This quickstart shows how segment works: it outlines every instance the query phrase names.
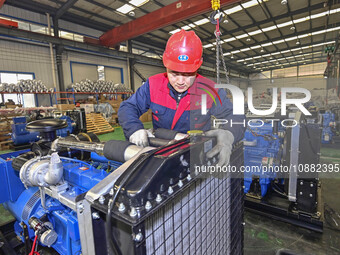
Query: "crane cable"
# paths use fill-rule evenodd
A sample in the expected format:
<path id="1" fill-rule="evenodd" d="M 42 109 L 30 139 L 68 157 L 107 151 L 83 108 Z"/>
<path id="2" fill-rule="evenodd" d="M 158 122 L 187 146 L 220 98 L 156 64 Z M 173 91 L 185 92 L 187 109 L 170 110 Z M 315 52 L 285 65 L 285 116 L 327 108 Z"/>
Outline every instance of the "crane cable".
<path id="1" fill-rule="evenodd" d="M 211 3 L 213 11 L 210 16 L 210 21 L 211 23 L 216 25 L 215 35 L 216 37 L 216 66 L 217 80 L 217 84 L 220 84 L 220 56 L 223 67 L 223 68 L 225 72 L 227 85 L 228 84 L 230 83 L 224 58 L 223 51 L 221 43 L 220 35 L 221 35 L 220 27 L 220 23 L 223 21 L 224 17 L 223 13 L 220 10 L 220 0 L 211 0 Z"/>

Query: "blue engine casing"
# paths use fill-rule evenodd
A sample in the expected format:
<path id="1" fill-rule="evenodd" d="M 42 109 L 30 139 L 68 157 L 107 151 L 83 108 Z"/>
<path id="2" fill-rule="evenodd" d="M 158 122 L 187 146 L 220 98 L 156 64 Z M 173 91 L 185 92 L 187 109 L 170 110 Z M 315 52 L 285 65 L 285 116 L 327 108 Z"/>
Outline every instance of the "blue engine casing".
<path id="1" fill-rule="evenodd" d="M 57 136 L 64 137 L 65 137 L 73 133 L 74 129 L 75 123 L 69 116 L 64 116 L 60 117 L 61 120 L 65 120 L 67 122 L 68 126 L 66 128 L 60 129 L 56 131 Z"/>
<path id="2" fill-rule="evenodd" d="M 51 247 L 56 250 L 59 254 L 66 255 L 81 254 L 81 248 L 78 224 L 77 216 L 76 212 L 64 205 L 56 199 L 46 195 L 46 209 L 43 208 L 41 204 L 40 190 L 36 187 L 30 187 L 26 190 L 19 177 L 19 173 L 12 168 L 12 159 L 29 150 L 25 150 L 7 154 L 0 155 L 0 173 L 4 178 L 0 178 L 0 202 L 16 217 L 15 230 L 16 234 L 23 240 L 23 229 L 20 224 L 22 222 L 29 226 L 28 220 L 32 217 L 40 218 L 43 216 L 52 223 L 54 231 L 58 234 L 57 240 Z M 63 166 L 63 177 L 69 188 L 66 192 L 68 197 L 76 197 L 86 192 L 107 176 L 109 174 L 105 170 L 96 168 L 98 163 L 94 162 L 93 165 L 74 159 L 68 159 L 62 158 Z M 32 241 L 35 234 L 33 229 L 29 228 L 29 236 Z M 115 167 L 111 166 L 111 170 L 117 168 L 120 163 L 115 162 Z"/>
<path id="3" fill-rule="evenodd" d="M 329 112 L 325 112 L 327 113 L 322 114 L 323 118 L 323 125 L 322 134 L 322 138 L 321 142 L 324 144 L 327 144 L 332 143 L 334 134 L 333 129 L 334 127 L 335 129 L 334 123 L 335 125 L 335 117 L 334 113 Z"/>
<path id="4" fill-rule="evenodd" d="M 280 157 L 279 153 L 283 138 L 282 140 L 277 134 L 273 134 L 273 130 L 272 123 L 264 123 L 263 127 L 252 127 L 246 130 L 244 140 L 245 141 L 249 142 L 252 146 L 245 144 L 244 149 L 244 166 L 250 170 L 253 165 L 253 169 L 258 169 L 258 171 L 244 171 L 244 192 L 247 193 L 250 191 L 250 188 L 253 181 L 253 177 L 258 177 L 261 188 L 261 196 L 264 197 L 270 187 L 272 181 L 276 176 L 275 172 L 266 171 L 262 173 L 262 167 L 264 164 L 268 166 L 275 166 L 275 159 Z M 282 127 L 278 129 L 281 132 L 285 131 Z"/>
<path id="5" fill-rule="evenodd" d="M 13 144 L 17 146 L 32 143 L 37 141 L 40 139 L 39 134 L 40 136 L 39 132 L 30 132 L 26 130 L 26 128 L 27 122 L 26 117 L 15 117 L 14 119 L 13 117 L 12 132 L 12 136 Z M 57 135 L 61 137 L 65 137 L 74 132 L 75 122 L 68 116 L 63 116 L 59 119 L 66 121 L 68 125 L 66 128 L 60 129 L 56 131 Z"/>
<path id="6" fill-rule="evenodd" d="M 13 119 L 13 124 L 11 125 L 12 133 L 11 137 L 12 135 L 13 144 L 17 146 L 18 145 L 28 144 L 31 143 L 35 142 L 39 140 L 39 132 L 30 132 L 26 130 L 26 126 L 27 122 L 26 117 L 16 117 L 14 118 Z"/>

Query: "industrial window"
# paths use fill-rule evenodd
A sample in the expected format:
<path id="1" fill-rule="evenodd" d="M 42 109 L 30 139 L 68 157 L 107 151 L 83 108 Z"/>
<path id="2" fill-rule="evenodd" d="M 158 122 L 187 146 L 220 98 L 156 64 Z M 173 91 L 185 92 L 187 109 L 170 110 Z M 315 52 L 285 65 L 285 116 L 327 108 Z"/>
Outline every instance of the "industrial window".
<path id="1" fill-rule="evenodd" d="M 17 104 L 21 104 L 25 107 L 35 107 L 35 99 L 34 94 L 2 94 L 2 101 L 7 103 L 8 99 L 14 100 L 13 101 Z M 4 72 L 0 72 L 0 83 L 16 84 L 21 80 L 30 80 L 34 79 L 34 74 L 32 73 L 24 73 Z"/>
<path id="2" fill-rule="evenodd" d="M 327 66 L 327 63 L 325 62 L 321 63 L 317 63 L 306 65 L 299 66 L 299 76 L 303 76 L 318 75 L 323 75 L 324 72 Z"/>

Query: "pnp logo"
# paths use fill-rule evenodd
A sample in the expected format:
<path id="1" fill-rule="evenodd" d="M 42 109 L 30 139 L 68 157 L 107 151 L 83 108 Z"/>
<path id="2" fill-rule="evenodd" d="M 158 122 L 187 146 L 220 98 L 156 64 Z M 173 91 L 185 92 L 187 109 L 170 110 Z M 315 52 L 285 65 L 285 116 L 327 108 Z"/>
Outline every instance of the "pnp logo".
<path id="1" fill-rule="evenodd" d="M 311 94 L 309 90 L 302 88 L 289 87 L 285 88 L 281 88 L 281 115 L 286 115 L 286 105 L 294 105 L 305 115 L 309 116 L 312 114 L 302 105 L 311 99 Z M 244 95 L 241 89 L 233 85 L 227 84 L 215 84 L 215 88 L 220 88 L 229 89 L 232 95 L 233 99 L 233 115 L 245 115 L 244 102 L 245 102 Z M 255 115 L 259 115 L 263 116 L 268 115 L 274 113 L 278 105 L 278 101 L 277 97 L 278 93 L 278 88 L 273 88 L 272 99 L 272 105 L 270 109 L 264 110 L 258 110 L 254 108 L 253 101 L 253 88 L 248 87 L 248 110 Z M 201 111 L 202 116 L 207 114 L 207 107 L 206 94 L 202 94 L 201 97 L 202 100 Z M 305 95 L 305 98 L 293 99 L 287 99 L 287 93 L 300 93 Z M 221 99 L 220 98 L 215 90 L 213 90 L 217 95 L 222 105 Z M 212 98 L 211 93 L 207 92 Z M 215 104 L 216 106 L 216 102 L 214 99 Z"/>

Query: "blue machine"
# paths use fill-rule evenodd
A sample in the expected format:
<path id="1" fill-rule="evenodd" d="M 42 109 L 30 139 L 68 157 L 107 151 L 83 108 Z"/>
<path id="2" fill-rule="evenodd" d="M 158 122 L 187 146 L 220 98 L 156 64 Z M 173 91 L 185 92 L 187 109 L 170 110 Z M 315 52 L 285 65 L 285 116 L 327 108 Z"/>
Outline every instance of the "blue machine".
<path id="1" fill-rule="evenodd" d="M 14 119 L 13 117 L 12 132 L 12 136 L 13 144 L 17 146 L 31 143 L 36 142 L 40 139 L 39 136 L 39 132 L 30 132 L 26 130 L 26 128 L 27 122 L 26 117 L 15 117 Z M 75 128 L 76 123 L 68 116 L 63 116 L 59 119 L 67 121 L 68 126 L 65 128 L 57 130 L 57 136 L 64 137 L 69 136 L 67 135 L 72 134 Z"/>
<path id="2" fill-rule="evenodd" d="M 74 121 L 68 116 L 64 116 L 60 117 L 61 120 L 65 120 L 67 122 L 68 126 L 65 128 L 57 130 L 57 136 L 64 137 L 65 137 L 73 133 L 75 126 L 76 125 Z"/>
<path id="3" fill-rule="evenodd" d="M 39 132 L 30 132 L 26 130 L 26 126 L 27 122 L 26 117 L 22 116 L 21 117 L 17 117 L 13 118 L 13 123 L 11 127 L 12 129 L 12 136 L 13 144 L 17 146 L 20 145 L 27 144 L 35 142 L 39 140 Z"/>
<path id="4" fill-rule="evenodd" d="M 322 113 L 323 119 L 323 125 L 322 134 L 322 138 L 321 142 L 324 144 L 327 144 L 332 143 L 334 134 L 333 129 L 335 129 L 335 116 L 333 112 L 328 111 L 323 114 Z"/>
<path id="5" fill-rule="evenodd" d="M 17 221 L 14 226 L 16 234 L 24 241 L 24 234 L 23 225 L 32 226 L 32 219 L 42 219 L 49 227 L 53 231 L 54 235 L 50 234 L 56 238 L 51 246 L 54 249 L 60 254 L 67 255 L 81 254 L 81 248 L 79 230 L 78 226 L 77 213 L 57 200 L 47 195 L 45 201 L 45 208 L 43 207 L 41 199 L 40 189 L 36 187 L 28 187 L 27 190 L 19 177 L 19 172 L 12 167 L 12 163 L 13 159 L 29 150 L 26 150 L 0 155 L 0 176 L 4 177 L 0 179 L 0 202 L 13 214 Z M 63 183 L 57 187 L 60 189 L 65 185 L 67 186 L 63 194 L 71 200 L 86 192 L 102 180 L 108 175 L 108 167 L 98 167 L 100 163 L 105 165 L 105 158 L 101 157 L 101 162 L 92 162 L 86 163 L 77 159 L 67 158 L 60 158 L 62 162 L 63 176 L 62 175 Z M 110 169 L 114 170 L 122 164 L 118 162 L 109 163 L 106 159 L 106 164 L 110 165 Z M 33 240 L 35 236 L 35 232 L 32 228 L 28 227 L 28 234 L 30 239 Z"/>
<path id="6" fill-rule="evenodd" d="M 271 123 L 265 123 L 260 127 L 252 127 L 247 129 L 245 133 L 244 142 L 244 165 L 249 171 L 244 171 L 244 192 L 247 193 L 251 190 L 251 185 L 253 181 L 254 177 L 259 178 L 259 183 L 261 190 L 261 197 L 264 197 L 271 185 L 271 181 L 275 179 L 276 175 L 274 171 L 270 171 L 270 167 L 275 165 L 277 160 L 281 158 L 280 148 L 283 140 L 283 136 L 284 128 L 280 126 L 278 134 L 274 134 L 274 128 Z M 264 166 L 267 167 L 266 171 L 262 171 Z"/>

